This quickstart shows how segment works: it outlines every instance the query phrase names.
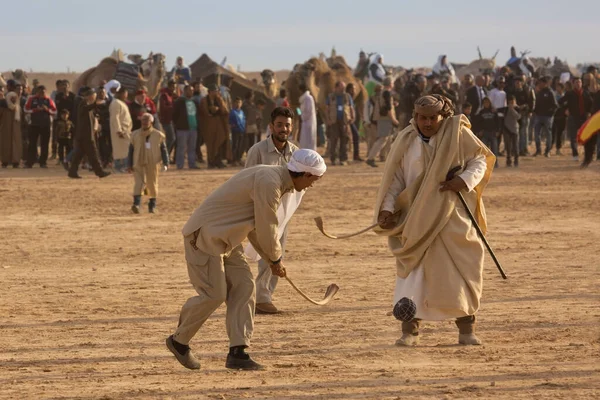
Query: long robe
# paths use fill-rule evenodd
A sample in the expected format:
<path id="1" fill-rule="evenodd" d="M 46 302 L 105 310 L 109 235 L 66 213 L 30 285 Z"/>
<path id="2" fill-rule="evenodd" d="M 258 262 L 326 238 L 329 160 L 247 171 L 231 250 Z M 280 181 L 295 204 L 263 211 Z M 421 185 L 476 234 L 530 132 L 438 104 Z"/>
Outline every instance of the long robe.
<path id="1" fill-rule="evenodd" d="M 301 111 L 302 125 L 300 134 L 299 147 L 303 149 L 310 149 L 316 151 L 317 149 L 317 132 L 316 109 L 314 99 L 308 90 L 300 98 L 300 107 Z"/>
<path id="2" fill-rule="evenodd" d="M 0 105 L 0 161 L 4 164 L 16 164 L 20 163 L 22 152 L 21 119 L 20 110 L 19 106 L 15 110 L 11 110 Z M 19 112 L 19 116 L 15 114 Z"/>
<path id="3" fill-rule="evenodd" d="M 495 159 L 491 151 L 472 134 L 468 120 L 463 115 L 444 120 L 438 132 L 428 144 L 419 138 L 414 120 L 398 135 L 386 165 L 375 208 L 375 219 L 380 210 L 401 210 L 395 227 L 390 230 L 376 229 L 377 234 L 388 236 L 389 246 L 396 258 L 397 274 L 397 287 L 395 298 L 412 297 L 417 305 L 417 318 L 432 320 L 460 317 L 473 314 L 478 310 L 481 299 L 484 252 L 483 246 L 465 210 L 453 191 L 439 192 L 439 184 L 444 180 L 449 170 L 460 165 L 463 172 L 457 174 L 466 182 L 468 191 L 463 195 L 482 229 L 486 230 L 485 210 L 481 199 L 482 193 L 489 180 Z"/>
<path id="4" fill-rule="evenodd" d="M 127 104 L 121 100 L 114 98 L 109 107 L 110 119 L 110 128 L 113 153 L 113 160 L 121 160 L 127 158 L 131 140 L 132 124 L 131 116 Z M 118 132 L 124 133 L 124 137 L 118 136 Z"/>
<path id="5" fill-rule="evenodd" d="M 231 160 L 231 147 L 229 144 L 229 126 L 228 119 L 230 110 L 226 106 L 222 99 L 218 95 L 215 99 L 215 105 L 220 108 L 213 116 L 209 111 L 210 95 L 201 100 L 199 108 L 200 116 L 200 131 L 203 136 L 207 149 L 208 164 L 214 164 L 219 162 L 222 155 L 227 159 Z"/>

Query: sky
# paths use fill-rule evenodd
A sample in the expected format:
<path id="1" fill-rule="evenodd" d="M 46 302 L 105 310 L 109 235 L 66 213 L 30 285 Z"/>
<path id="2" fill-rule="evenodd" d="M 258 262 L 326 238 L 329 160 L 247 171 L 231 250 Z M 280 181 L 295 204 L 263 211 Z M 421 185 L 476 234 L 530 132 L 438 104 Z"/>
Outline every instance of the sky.
<path id="1" fill-rule="evenodd" d="M 12 18 L 5 13 L 0 29 L 0 72 L 18 68 L 40 72 L 82 71 L 95 65 L 115 48 L 120 48 L 126 53 L 147 55 L 151 51 L 166 54 L 169 68 L 180 54 L 190 64 L 204 52 L 219 63 L 226 55 L 228 63 L 245 71 L 291 69 L 294 65 L 322 52 L 329 54 L 333 46 L 350 64 L 355 65 L 360 50 L 383 53 L 385 64 L 408 67 L 433 66 L 439 54 L 446 54 L 451 62 L 467 63 L 477 58 L 477 45 L 485 57 L 490 57 L 499 49 L 497 61 L 503 65 L 509 57 L 510 46 L 515 45 L 518 50 L 531 50 L 531 56 L 558 57 L 571 63 L 600 61 L 600 0 L 577 0 L 573 3 L 562 0 L 504 0 L 500 2 L 463 0 L 450 1 L 386 0 L 363 1 L 345 0 L 248 1 L 190 0 L 165 1 L 151 0 L 32 0 L 18 4 L 19 14 L 27 18 Z M 0 0 L 0 10 L 11 10 L 16 6 L 14 0 Z"/>

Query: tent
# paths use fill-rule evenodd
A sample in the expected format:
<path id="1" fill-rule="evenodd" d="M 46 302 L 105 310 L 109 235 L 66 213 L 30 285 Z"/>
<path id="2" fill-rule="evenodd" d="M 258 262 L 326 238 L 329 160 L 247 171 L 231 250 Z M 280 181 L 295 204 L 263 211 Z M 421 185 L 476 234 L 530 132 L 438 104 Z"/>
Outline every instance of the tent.
<path id="1" fill-rule="evenodd" d="M 190 65 L 191 72 L 193 81 L 198 78 L 202 78 L 203 84 L 206 86 L 217 83 L 218 84 L 227 82 L 227 80 L 233 78 L 233 82 L 231 88 L 231 92 L 232 98 L 239 97 L 243 99 L 249 91 L 253 91 L 255 96 L 255 101 L 261 99 L 265 102 L 266 106 L 263 112 L 263 129 L 266 129 L 266 125 L 270 120 L 270 113 L 275 108 L 275 104 L 274 100 L 268 97 L 263 87 L 258 85 L 239 74 L 227 68 L 223 67 L 214 61 L 206 54 L 202 54 L 197 60 Z"/>

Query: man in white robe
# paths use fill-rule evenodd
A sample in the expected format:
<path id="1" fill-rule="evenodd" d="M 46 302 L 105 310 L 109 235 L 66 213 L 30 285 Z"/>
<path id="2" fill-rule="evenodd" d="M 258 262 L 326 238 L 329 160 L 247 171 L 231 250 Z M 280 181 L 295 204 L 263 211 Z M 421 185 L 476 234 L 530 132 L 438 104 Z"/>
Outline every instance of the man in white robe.
<path id="1" fill-rule="evenodd" d="M 389 245 L 396 259 L 398 277 L 394 297 L 394 304 L 403 297 L 411 298 L 418 308 L 414 320 L 402 323 L 402 337 L 397 341 L 397 345 L 411 346 L 419 344 L 419 328 L 421 320 L 438 320 L 455 319 L 459 330 L 459 344 L 482 344 L 474 333 L 475 315 L 479 307 L 482 289 L 484 249 L 473 225 L 455 192 L 461 191 L 484 233 L 486 228 L 486 218 L 481 196 L 490 176 L 495 160 L 490 150 L 472 134 L 468 120 L 463 116 L 452 116 L 454 107 L 451 101 L 439 94 L 417 99 L 413 120 L 397 137 L 386 165 L 376 204 L 376 218 L 379 225 L 378 233 L 388 237 Z M 446 181 L 447 172 L 457 166 L 462 168 L 453 179 Z"/>
<path id="2" fill-rule="evenodd" d="M 299 87 L 300 91 L 304 93 L 299 98 L 302 122 L 299 142 L 300 148 L 315 150 L 317 149 L 317 130 L 316 111 L 315 102 L 313 97 L 308 90 L 305 84 L 300 84 Z"/>
<path id="3" fill-rule="evenodd" d="M 125 172 L 127 165 L 127 160 L 131 139 L 131 135 L 133 124 L 129 109 L 126 103 L 128 93 L 126 88 L 120 87 L 109 107 L 111 140 L 114 163 L 114 167 L 117 172 Z"/>

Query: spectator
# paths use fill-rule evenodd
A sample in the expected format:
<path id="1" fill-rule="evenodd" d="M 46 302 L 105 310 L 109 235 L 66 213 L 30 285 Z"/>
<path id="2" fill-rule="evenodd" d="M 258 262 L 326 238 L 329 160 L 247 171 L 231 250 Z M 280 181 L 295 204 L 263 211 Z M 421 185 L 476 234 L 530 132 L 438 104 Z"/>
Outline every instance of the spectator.
<path id="1" fill-rule="evenodd" d="M 204 139 L 207 149 L 207 163 L 209 169 L 216 168 L 226 168 L 222 161 L 224 158 L 231 159 L 231 149 L 229 141 L 229 126 L 228 122 L 229 110 L 220 95 L 218 86 L 214 85 L 209 88 L 208 96 L 202 99 L 200 106 L 200 120 L 202 125 L 201 130 L 205 135 Z"/>
<path id="2" fill-rule="evenodd" d="M 175 92 L 176 86 L 176 81 L 172 78 L 168 83 L 167 87 L 161 90 L 159 101 L 159 119 L 166 137 L 166 144 L 168 153 L 170 156 L 175 140 L 175 135 L 173 123 L 173 117 L 174 103 L 177 97 Z"/>
<path id="3" fill-rule="evenodd" d="M 125 172 L 129 145 L 131 140 L 132 124 L 132 119 L 126 101 L 128 94 L 126 87 L 120 87 L 111 103 L 109 107 L 111 140 L 112 148 L 112 155 L 114 163 L 114 170 L 121 173 Z"/>
<path id="4" fill-rule="evenodd" d="M 406 127 L 413 116 L 414 108 L 414 102 L 425 94 L 427 81 L 423 75 L 416 75 L 415 79 L 407 82 L 400 97 L 400 108 L 402 112 L 398 119 L 398 121 L 401 127 Z"/>
<path id="5" fill-rule="evenodd" d="M 546 145 L 544 155 L 549 158 L 552 145 L 552 128 L 553 116 L 558 107 L 556 99 L 553 92 L 549 87 L 549 79 L 543 76 L 538 82 L 538 89 L 536 95 L 536 101 L 534 110 L 535 118 L 534 126 L 536 147 L 536 152 L 534 156 L 541 155 L 541 130 L 545 129 Z"/>
<path id="6" fill-rule="evenodd" d="M 105 172 L 102 168 L 98 159 L 98 154 L 95 142 L 96 108 L 96 94 L 93 88 L 85 87 L 81 89 L 82 100 L 78 106 L 78 113 L 75 140 L 75 147 L 73 153 L 68 175 L 71 178 L 78 179 L 82 177 L 78 175 L 79 164 L 85 155 L 88 161 L 95 173 L 100 179 L 110 175 L 110 172 Z"/>
<path id="7" fill-rule="evenodd" d="M 360 158 L 360 138 L 358 130 L 354 120 L 350 125 L 351 132 L 352 136 L 353 152 L 353 161 L 365 161 Z M 349 83 L 346 87 L 346 93 L 353 99 L 355 95 L 355 88 L 353 84 Z M 352 111 L 356 119 L 357 113 L 354 104 L 352 104 Z M 312 150 L 316 150 L 316 148 L 311 148 Z M 390 79 L 390 77 L 385 79 Z"/>
<path id="8" fill-rule="evenodd" d="M 202 84 L 202 79 L 198 78 L 193 85 L 194 92 L 193 99 L 199 107 L 201 101 L 203 97 L 207 96 L 208 92 L 207 88 Z M 197 162 L 204 163 L 203 155 L 201 148 L 204 143 L 203 134 L 199 129 L 198 136 L 196 144 L 196 148 Z"/>
<path id="9" fill-rule="evenodd" d="M 368 154 L 366 163 L 372 167 L 376 167 L 375 158 L 386 146 L 392 136 L 394 127 L 398 127 L 399 123 L 395 115 L 395 108 L 393 102 L 391 79 L 387 77 L 384 81 L 384 86 L 380 95 L 374 98 L 374 103 L 373 118 L 376 123 L 377 131 L 377 138 Z"/>
<path id="10" fill-rule="evenodd" d="M 19 168 L 20 162 L 22 155 L 22 150 L 21 121 L 22 115 L 19 96 L 20 92 L 16 87 L 12 86 L 10 92 L 0 98 L 0 159 L 3 169 L 11 163 L 13 168 Z"/>
<path id="11" fill-rule="evenodd" d="M 182 170 L 184 165 L 186 153 L 188 158 L 188 165 L 189 169 L 199 169 L 196 165 L 196 144 L 198 133 L 198 125 L 199 110 L 198 106 L 193 99 L 193 87 L 188 85 L 184 89 L 184 96 L 179 97 L 174 103 L 173 120 L 177 139 L 176 161 L 177 169 Z M 208 135 L 213 132 L 207 132 Z"/>
<path id="12" fill-rule="evenodd" d="M 332 165 L 347 165 L 347 147 L 348 140 L 351 134 L 350 129 L 350 124 L 355 120 L 354 111 L 354 104 L 351 96 L 345 93 L 345 86 L 344 82 L 338 81 L 335 85 L 335 91 L 328 96 L 326 101 L 327 111 L 326 119 L 327 121 L 330 143 L 330 156 Z M 285 91 L 281 94 L 285 95 Z"/>
<path id="13" fill-rule="evenodd" d="M 104 86 L 105 90 L 111 102 L 113 98 L 114 98 L 117 92 L 120 88 L 121 86 L 119 81 L 113 79 L 108 82 Z"/>
<path id="14" fill-rule="evenodd" d="M 566 92 L 560 101 L 560 105 L 566 105 L 568 114 L 567 123 L 567 130 L 571 145 L 573 160 L 578 161 L 578 151 L 577 132 L 585 121 L 591 116 L 592 104 L 593 100 L 589 92 L 583 90 L 581 78 L 575 77 L 572 81 L 573 89 Z"/>
<path id="15" fill-rule="evenodd" d="M 287 94 L 286 89 L 282 89 L 284 88 L 280 89 L 279 97 L 276 100 L 276 107 L 288 107 L 290 106 L 289 102 L 287 98 Z"/>
<path id="16" fill-rule="evenodd" d="M 233 78 L 231 77 L 223 77 L 222 80 L 222 84 L 220 87 L 220 91 L 221 97 L 224 103 L 228 110 L 231 110 L 232 106 L 231 88 L 233 83 Z"/>
<path id="17" fill-rule="evenodd" d="M 496 80 L 495 84 L 496 86 L 489 92 L 488 97 L 489 97 L 493 107 L 497 113 L 498 123 L 497 135 L 498 137 L 498 147 L 499 149 L 503 138 L 504 123 L 504 119 L 506 111 L 507 104 L 506 99 L 506 94 L 505 90 L 506 80 L 504 76 L 500 75 Z M 498 155 L 504 155 L 501 151 Z"/>
<path id="18" fill-rule="evenodd" d="M 254 100 L 254 91 L 248 91 L 245 97 L 245 100 L 242 106 L 242 109 L 246 118 L 246 129 L 244 137 L 244 141 L 242 146 L 243 152 L 247 153 L 252 146 L 260 141 L 260 124 L 261 114 Z"/>
<path id="19" fill-rule="evenodd" d="M 513 79 L 513 86 L 509 93 L 511 95 L 515 97 L 518 109 L 521 115 L 519 122 L 519 156 L 525 156 L 529 154 L 527 148 L 529 143 L 528 138 L 528 132 L 532 114 L 535 104 L 535 94 L 533 90 L 525 84 L 525 78 L 522 74 Z"/>
<path id="20" fill-rule="evenodd" d="M 149 213 L 155 213 L 158 190 L 158 178 L 161 161 L 163 164 L 162 171 L 167 172 L 169 161 L 169 157 L 167 152 L 165 135 L 161 132 L 153 127 L 154 117 L 148 113 L 144 113 L 141 117 L 141 129 L 137 130 L 132 133 L 128 154 L 128 171 L 134 173 L 134 184 L 132 212 L 138 214 L 140 209 L 142 190 L 146 188 L 150 197 L 148 205 L 148 209 Z"/>
<path id="21" fill-rule="evenodd" d="M 472 106 L 470 103 L 466 102 L 462 105 L 462 114 L 466 116 L 467 118 L 471 123 L 472 125 Z"/>
<path id="22" fill-rule="evenodd" d="M 97 144 L 103 168 L 105 168 L 112 163 L 112 149 L 110 127 L 110 100 L 104 87 L 105 86 L 100 86 L 97 90 L 96 109 L 99 125 L 99 133 L 97 139 Z"/>
<path id="23" fill-rule="evenodd" d="M 600 161 L 600 142 L 598 139 L 600 132 L 598 132 L 594 135 L 585 143 L 584 148 L 585 153 L 583 162 L 581 166 L 584 168 L 590 164 L 593 159 L 594 147 L 596 147 L 596 159 Z M 593 115 L 600 112 L 600 89 L 594 93 L 593 98 L 593 103 L 591 113 Z"/>
<path id="24" fill-rule="evenodd" d="M 243 144 L 246 127 L 246 117 L 242 108 L 242 99 L 237 96 L 234 100 L 232 109 L 229 116 L 229 122 L 232 138 L 233 165 L 243 166 L 241 160 L 243 152 Z"/>
<path id="25" fill-rule="evenodd" d="M 375 105 L 375 99 L 380 96 L 383 87 L 380 85 L 376 85 L 374 88 L 374 93 L 368 100 L 365 105 L 365 109 L 364 114 L 365 116 L 364 127 L 366 134 L 367 150 L 367 154 L 370 152 L 373 146 L 377 139 L 377 122 L 374 117 Z"/>
<path id="26" fill-rule="evenodd" d="M 184 63 L 183 57 L 179 56 L 176 60 L 176 63 L 171 72 L 172 78 L 176 81 L 179 86 L 179 90 L 182 91 L 185 86 L 191 83 L 192 76 L 190 67 L 185 64 Z"/>
<path id="27" fill-rule="evenodd" d="M 74 132 L 74 124 L 69 120 L 70 113 L 68 109 L 61 109 L 59 117 L 54 126 L 54 131 L 53 131 L 57 138 L 57 148 L 59 160 L 66 170 L 69 171 L 69 165 L 67 160 L 67 156 L 71 151 Z"/>
<path id="28" fill-rule="evenodd" d="M 519 112 L 515 97 L 512 95 L 508 95 L 507 106 L 504 122 L 504 138 L 507 161 L 506 162 L 506 167 L 511 167 L 513 162 L 515 167 L 519 167 L 519 145 L 518 141 L 519 129 L 519 122 L 521 115 Z"/>
<path id="29" fill-rule="evenodd" d="M 298 88 L 302 94 L 299 99 L 302 123 L 301 124 L 301 129 L 299 143 L 299 147 L 316 151 L 317 147 L 317 121 L 315 100 L 305 84 L 301 83 Z M 358 156 L 358 149 L 355 148 L 355 160 L 361 159 Z M 354 93 L 348 92 L 352 97 Z M 357 131 L 355 135 L 359 135 Z M 354 125 L 353 123 L 354 129 L 356 129 Z"/>
<path id="30" fill-rule="evenodd" d="M 153 101 L 147 95 L 146 88 L 141 89 L 137 90 L 134 101 L 129 104 L 129 108 L 132 120 L 133 125 L 132 130 L 137 130 L 141 128 L 141 116 L 145 113 L 149 113 L 154 116 L 156 113 L 156 107 Z"/>
<path id="31" fill-rule="evenodd" d="M 477 115 L 482 107 L 483 100 L 486 96 L 485 83 L 485 79 L 482 75 L 478 75 L 475 80 L 475 85 L 470 88 L 466 93 L 466 98 L 468 102 L 472 104 L 473 110 L 473 114 Z"/>
<path id="32" fill-rule="evenodd" d="M 37 161 L 41 168 L 47 168 L 48 150 L 50 139 L 52 117 L 56 115 L 56 107 L 53 101 L 47 96 L 47 92 L 45 86 L 38 86 L 36 95 L 29 98 L 25 106 L 25 112 L 31 115 L 31 120 L 29 136 L 29 145 L 28 158 L 25 167 L 30 169 Z M 39 138 L 41 150 L 38 160 L 37 144 Z"/>
<path id="33" fill-rule="evenodd" d="M 482 107 L 477 114 L 479 135 L 484 143 L 493 153 L 498 158 L 498 140 L 497 136 L 498 122 L 497 112 L 493 109 L 491 101 L 488 97 L 484 97 L 482 101 Z M 498 167 L 498 162 L 496 159 L 496 167 Z"/>
<path id="34" fill-rule="evenodd" d="M 555 112 L 552 127 L 552 139 L 556 149 L 556 155 L 562 155 L 561 150 L 563 142 L 565 127 L 566 129 L 566 111 L 567 109 L 565 104 L 560 105 L 560 99 L 564 96 L 565 90 L 563 83 L 558 82 L 555 86 L 554 94 L 556 99 L 559 106 Z"/>
<path id="35" fill-rule="evenodd" d="M 69 111 L 68 115 L 72 123 L 73 121 L 73 114 L 76 112 L 75 107 L 75 94 L 70 91 L 70 82 L 67 80 L 59 80 L 60 84 L 57 84 L 57 90 L 55 94 L 55 103 L 57 110 L 57 115 L 61 116 L 61 112 L 65 109 Z M 52 159 L 56 158 L 57 154 L 58 135 L 54 134 L 52 136 Z M 58 162 L 62 163 L 63 160 L 58 156 Z"/>

